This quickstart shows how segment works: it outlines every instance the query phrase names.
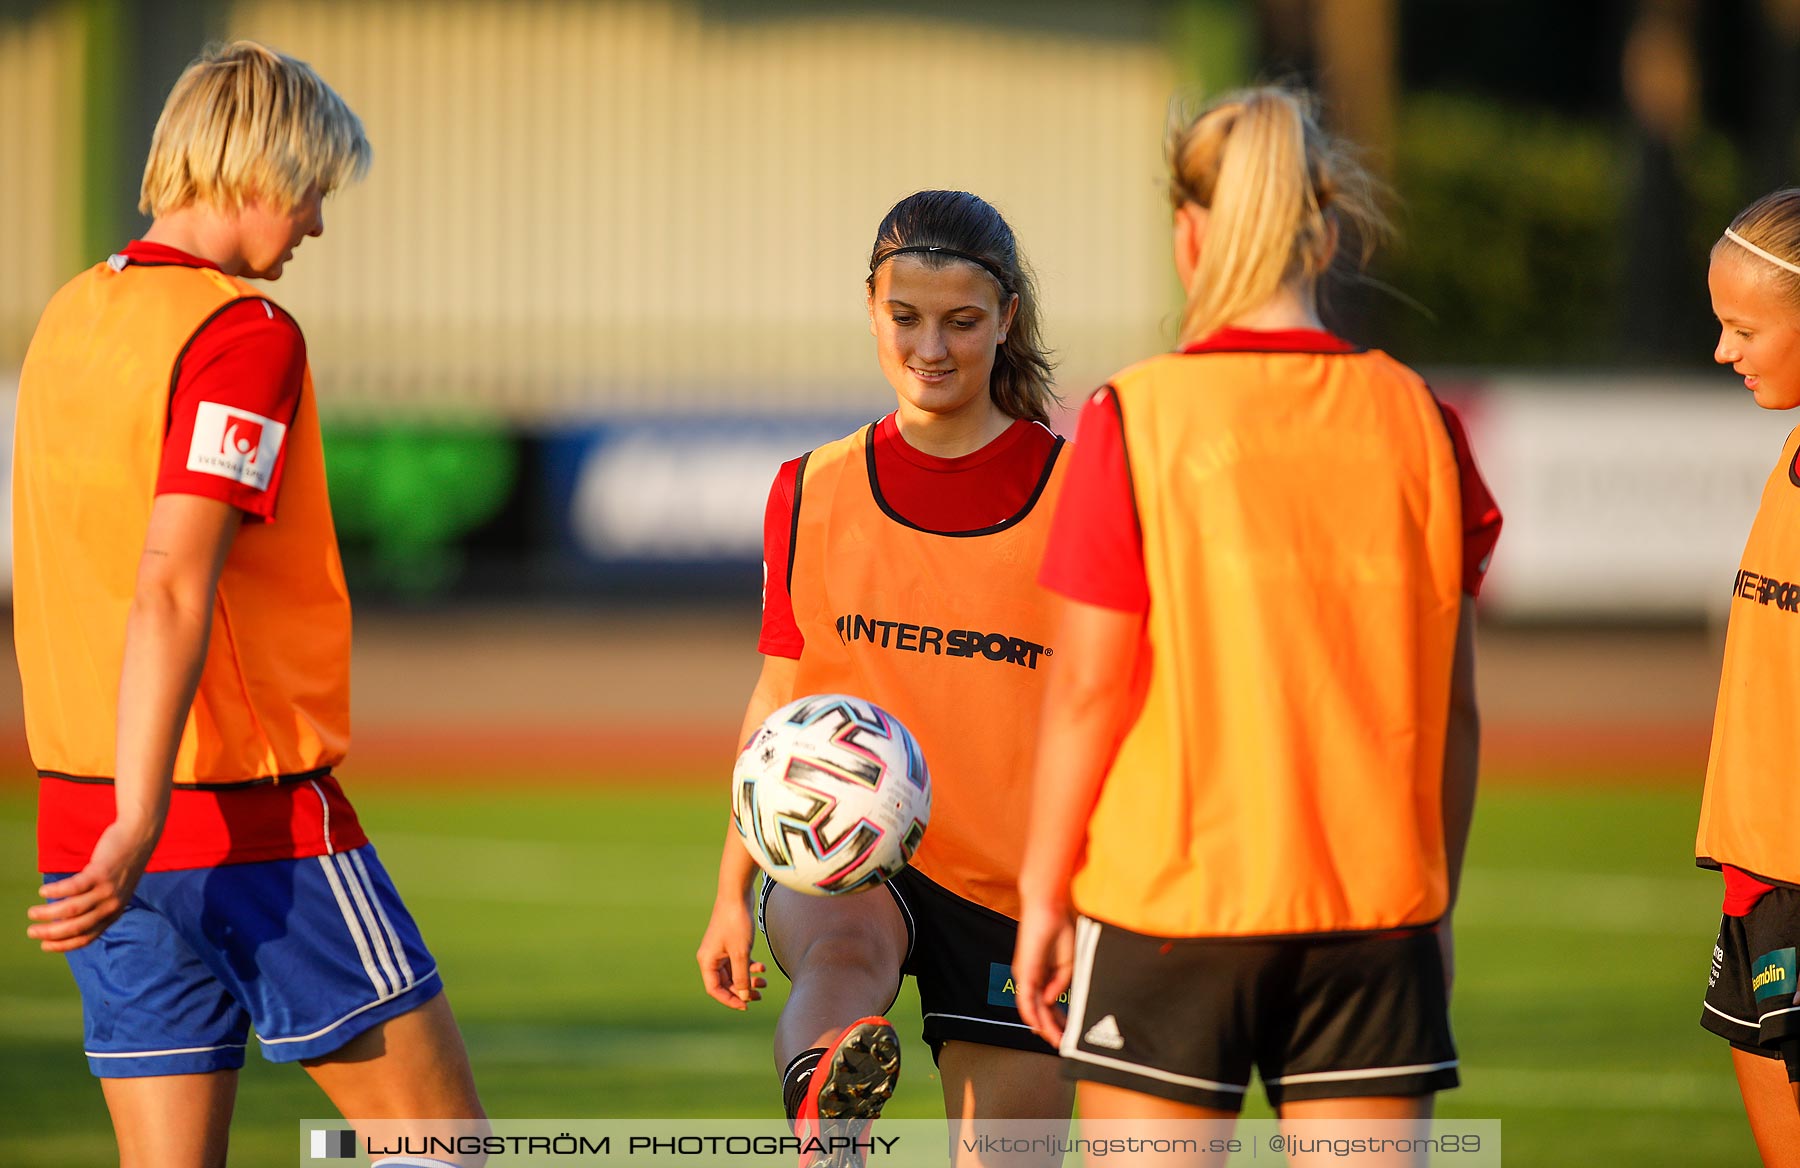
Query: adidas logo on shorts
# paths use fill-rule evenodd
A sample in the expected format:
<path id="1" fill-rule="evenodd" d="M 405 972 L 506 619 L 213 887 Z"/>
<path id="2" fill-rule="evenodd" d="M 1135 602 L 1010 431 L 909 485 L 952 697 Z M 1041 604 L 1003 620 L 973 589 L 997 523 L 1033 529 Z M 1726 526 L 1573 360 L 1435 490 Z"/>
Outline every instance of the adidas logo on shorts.
<path id="1" fill-rule="evenodd" d="M 1087 1030 L 1082 1040 L 1091 1045 L 1113 1050 L 1123 1049 L 1125 1042 L 1114 1015 L 1108 1014 Z"/>

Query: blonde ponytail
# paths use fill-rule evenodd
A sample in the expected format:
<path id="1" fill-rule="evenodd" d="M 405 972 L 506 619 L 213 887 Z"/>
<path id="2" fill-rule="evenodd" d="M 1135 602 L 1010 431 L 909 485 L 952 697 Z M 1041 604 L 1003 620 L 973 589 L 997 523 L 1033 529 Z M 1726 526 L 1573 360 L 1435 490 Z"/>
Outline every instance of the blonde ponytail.
<path id="1" fill-rule="evenodd" d="M 1224 96 L 1195 117 L 1172 117 L 1167 145 L 1173 205 L 1193 203 L 1209 211 L 1204 244 L 1190 282 L 1180 332 L 1181 343 L 1192 343 L 1267 302 L 1296 281 L 1310 291 L 1333 261 L 1340 231 L 1349 228 L 1364 245 L 1364 261 L 1388 226 L 1376 203 L 1374 180 L 1319 129 L 1310 96 L 1283 88 L 1264 87 Z"/>

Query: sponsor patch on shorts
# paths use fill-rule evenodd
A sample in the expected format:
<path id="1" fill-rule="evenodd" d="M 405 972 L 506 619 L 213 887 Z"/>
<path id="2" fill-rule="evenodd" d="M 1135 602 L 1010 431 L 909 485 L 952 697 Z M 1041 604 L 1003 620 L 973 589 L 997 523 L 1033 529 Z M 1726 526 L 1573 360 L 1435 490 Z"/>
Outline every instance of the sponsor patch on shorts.
<path id="1" fill-rule="evenodd" d="M 1010 964 L 990 963 L 988 983 L 987 1000 L 989 1005 L 999 1007 L 1016 1007 L 1016 987 L 1011 975 Z"/>
<path id="2" fill-rule="evenodd" d="M 1789 947 L 1767 953 L 1755 959 L 1752 965 L 1751 983 L 1755 999 L 1759 1001 L 1776 996 L 1795 994 L 1796 985 L 1796 948 Z"/>
<path id="3" fill-rule="evenodd" d="M 1013 979 L 1010 964 L 998 963 L 990 963 L 988 980 L 987 1003 L 991 1006 L 1009 1008 L 1016 1008 L 1016 985 Z M 1065 1006 L 1069 1003 L 1066 990 L 1058 999 L 1059 1003 Z"/>

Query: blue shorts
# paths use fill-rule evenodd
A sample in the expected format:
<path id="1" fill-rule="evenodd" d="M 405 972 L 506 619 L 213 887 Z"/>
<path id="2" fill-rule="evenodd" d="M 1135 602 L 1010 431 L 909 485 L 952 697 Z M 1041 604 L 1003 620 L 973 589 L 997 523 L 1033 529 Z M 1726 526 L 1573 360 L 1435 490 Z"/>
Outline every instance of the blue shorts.
<path id="1" fill-rule="evenodd" d="M 425 1003 L 442 989 L 434 961 L 370 845 L 334 855 L 151 873 L 142 877 L 130 906 L 97 940 L 66 955 L 82 996 L 86 1052 L 92 1074 L 102 1078 L 201 1073 L 242 1067 L 249 1032 L 253 1025 L 265 1058 L 278 1063 L 314 1058 L 335 1051 L 362 1032 Z"/>

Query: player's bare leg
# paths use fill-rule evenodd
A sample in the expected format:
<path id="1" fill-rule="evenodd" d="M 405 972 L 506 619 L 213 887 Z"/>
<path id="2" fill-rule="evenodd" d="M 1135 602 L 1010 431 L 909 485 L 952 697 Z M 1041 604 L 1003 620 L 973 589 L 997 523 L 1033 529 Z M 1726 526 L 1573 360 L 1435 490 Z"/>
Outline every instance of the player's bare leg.
<path id="1" fill-rule="evenodd" d="M 1800 1168 L 1800 1094 L 1789 1080 L 1782 1060 L 1764 1058 L 1735 1049 L 1731 1052 L 1735 1071 L 1754 1139 L 1765 1168 Z"/>
<path id="2" fill-rule="evenodd" d="M 1426 1124 L 1432 1116 L 1435 1096 L 1428 1094 L 1417 1096 L 1364 1097 L 1294 1101 L 1286 1103 L 1279 1109 L 1282 1121 L 1418 1121 L 1417 1135 L 1421 1138 L 1427 1135 Z M 1415 1153 L 1397 1152 L 1388 1157 L 1370 1153 L 1362 1162 L 1383 1168 L 1421 1168 L 1429 1162 L 1427 1152 Z M 1332 1152 L 1327 1150 L 1312 1154 L 1289 1152 L 1289 1163 L 1296 1166 L 1322 1165 L 1333 1162 Z M 1319 1129 L 1320 1138 L 1328 1138 L 1331 1133 L 1326 1129 Z"/>
<path id="3" fill-rule="evenodd" d="M 1084 1136 L 1098 1137 L 1131 1135 L 1133 1128 L 1128 1121 L 1140 1121 L 1147 1125 L 1136 1130 L 1144 1137 L 1171 1137 L 1173 1123 L 1204 1121 L 1217 1125 L 1204 1137 L 1190 1131 L 1179 1133 L 1184 1137 L 1205 1140 L 1216 1134 L 1220 1139 L 1228 1137 L 1238 1118 L 1235 1112 L 1201 1107 L 1102 1083 L 1082 1081 L 1077 1086 L 1077 1099 L 1084 1126 Z M 1190 1158 L 1161 1154 L 1153 1158 L 1158 1167 L 1178 1165 L 1182 1168 L 1222 1168 L 1230 1153 L 1203 1151 Z M 1130 1156 L 1109 1157 L 1108 1160 L 1132 1161 Z"/>
<path id="4" fill-rule="evenodd" d="M 223 1168 L 227 1161 L 228 1135 L 238 1081 L 237 1070 L 223 1070 L 207 1073 L 125 1078 L 105 1078 L 100 1081 L 119 1147 L 121 1168 Z"/>
<path id="5" fill-rule="evenodd" d="M 489 1131 L 464 1044 L 446 996 L 442 992 L 423 1005 L 371 1028 L 330 1054 L 302 1064 L 343 1116 L 358 1123 L 359 1133 L 379 1138 L 388 1135 L 371 1124 L 366 1132 L 361 1121 L 391 1119 L 446 1120 L 434 1134 L 482 1135 Z M 483 1163 L 483 1156 L 446 1161 L 472 1167 Z"/>
<path id="6" fill-rule="evenodd" d="M 771 890 L 764 913 L 764 928 L 770 945 L 793 984 L 774 1034 L 777 1068 L 785 1068 L 796 1056 L 812 1048 L 829 1046 L 852 1021 L 884 1011 L 897 994 L 907 943 L 906 925 L 892 896 L 881 888 L 830 898 L 807 896 L 779 886 Z"/>
<path id="7" fill-rule="evenodd" d="M 1060 1060 L 1053 1054 L 1008 1049 L 970 1042 L 949 1041 L 939 1051 L 938 1065 L 950 1130 L 952 1162 L 958 1168 L 1027 1168 L 1061 1163 L 1061 1153 L 1004 1155 L 967 1144 L 987 1133 L 983 1121 L 1037 1120 L 1029 1124 L 1003 1122 L 994 1132 L 1025 1136 L 1066 1136 L 1075 1086 L 1060 1075 Z"/>

